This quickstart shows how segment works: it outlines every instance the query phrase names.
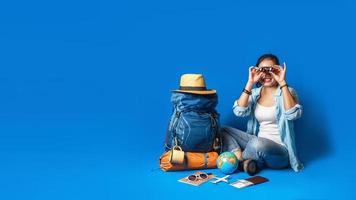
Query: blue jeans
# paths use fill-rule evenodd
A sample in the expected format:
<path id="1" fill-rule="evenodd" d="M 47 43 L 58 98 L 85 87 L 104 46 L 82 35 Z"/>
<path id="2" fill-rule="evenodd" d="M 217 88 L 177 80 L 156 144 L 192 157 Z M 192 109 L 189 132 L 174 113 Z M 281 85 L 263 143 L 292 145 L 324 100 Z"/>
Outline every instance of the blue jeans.
<path id="1" fill-rule="evenodd" d="M 259 168 L 261 169 L 267 167 L 277 169 L 285 168 L 289 166 L 289 158 L 288 151 L 286 147 L 273 141 L 268 139 L 255 136 L 234 128 L 225 126 L 220 129 L 220 133 L 222 138 L 222 150 L 234 152 L 238 150 L 244 151 L 242 155 L 243 159 L 251 159 L 256 160 Z"/>

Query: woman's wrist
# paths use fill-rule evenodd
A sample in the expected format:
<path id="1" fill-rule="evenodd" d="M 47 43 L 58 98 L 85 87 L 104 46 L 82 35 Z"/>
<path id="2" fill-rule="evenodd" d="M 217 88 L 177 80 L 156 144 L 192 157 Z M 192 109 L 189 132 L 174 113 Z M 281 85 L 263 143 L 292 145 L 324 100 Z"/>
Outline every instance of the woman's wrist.
<path id="1" fill-rule="evenodd" d="M 286 81 L 283 81 L 279 83 L 280 89 L 283 89 L 284 87 L 288 88 L 288 83 L 287 85 Z"/>
<path id="2" fill-rule="evenodd" d="M 244 93 L 248 95 L 251 95 L 252 94 L 251 90 L 252 90 L 254 83 L 249 80 L 248 81 L 242 91 Z"/>
<path id="3" fill-rule="evenodd" d="M 253 87 L 254 83 L 253 81 L 248 80 L 246 84 L 244 89 L 245 89 L 249 91 L 251 91 Z"/>
<path id="4" fill-rule="evenodd" d="M 287 84 L 285 80 L 284 80 L 278 83 L 280 84 L 278 85 L 282 86 Z"/>

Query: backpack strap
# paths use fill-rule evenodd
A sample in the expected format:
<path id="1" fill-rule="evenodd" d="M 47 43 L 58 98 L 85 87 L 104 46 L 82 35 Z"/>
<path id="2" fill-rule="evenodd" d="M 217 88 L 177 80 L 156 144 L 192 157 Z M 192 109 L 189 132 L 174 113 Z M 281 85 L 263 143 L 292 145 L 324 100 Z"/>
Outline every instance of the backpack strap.
<path id="1" fill-rule="evenodd" d="M 168 131 L 172 130 L 173 132 L 173 136 L 172 147 L 175 146 L 179 146 L 178 144 L 178 140 L 176 134 L 176 129 L 178 125 L 178 120 L 181 114 L 181 113 L 182 112 L 177 110 L 175 113 L 175 115 L 173 119 L 173 124 L 171 128 L 170 126 L 170 130 L 166 130 Z"/>
<path id="2" fill-rule="evenodd" d="M 208 153 L 205 153 L 204 158 L 204 164 L 205 168 L 208 168 Z"/>
<path id="3" fill-rule="evenodd" d="M 188 165 L 187 152 L 184 152 L 184 160 L 183 165 L 184 169 L 188 169 Z"/>
<path id="4" fill-rule="evenodd" d="M 217 125 L 217 117 L 215 113 L 213 112 L 214 113 L 210 113 L 211 120 L 212 124 L 212 126 L 214 129 Z"/>
<path id="5" fill-rule="evenodd" d="M 219 148 L 221 150 L 222 145 L 222 141 L 221 136 L 219 130 L 219 126 L 217 118 L 218 118 L 216 112 L 214 112 L 211 114 L 212 120 L 212 127 L 215 128 L 215 137 L 213 143 L 213 150 L 217 152 L 219 152 Z"/>

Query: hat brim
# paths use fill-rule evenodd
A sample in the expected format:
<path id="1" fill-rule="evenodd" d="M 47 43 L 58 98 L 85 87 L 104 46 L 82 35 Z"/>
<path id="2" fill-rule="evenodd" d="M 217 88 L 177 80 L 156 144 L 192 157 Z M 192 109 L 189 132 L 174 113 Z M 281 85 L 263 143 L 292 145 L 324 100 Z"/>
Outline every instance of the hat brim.
<path id="1" fill-rule="evenodd" d="M 216 94 L 216 90 L 207 90 L 201 91 L 185 90 L 172 90 L 172 92 L 178 92 L 185 93 L 196 94 L 203 95 Z"/>

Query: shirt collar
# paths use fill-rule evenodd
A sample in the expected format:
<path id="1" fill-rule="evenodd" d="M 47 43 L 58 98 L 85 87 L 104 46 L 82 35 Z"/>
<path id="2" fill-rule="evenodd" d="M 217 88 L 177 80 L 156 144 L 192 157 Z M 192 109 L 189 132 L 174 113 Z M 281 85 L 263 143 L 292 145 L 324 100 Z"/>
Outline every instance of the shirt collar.
<path id="1" fill-rule="evenodd" d="M 275 96 L 281 96 L 282 91 L 279 85 L 276 91 Z"/>

